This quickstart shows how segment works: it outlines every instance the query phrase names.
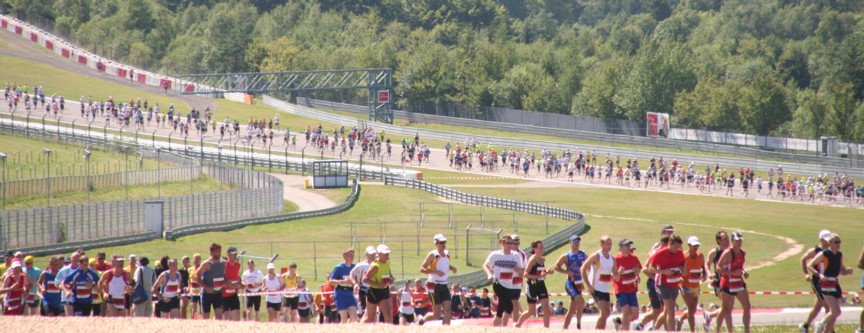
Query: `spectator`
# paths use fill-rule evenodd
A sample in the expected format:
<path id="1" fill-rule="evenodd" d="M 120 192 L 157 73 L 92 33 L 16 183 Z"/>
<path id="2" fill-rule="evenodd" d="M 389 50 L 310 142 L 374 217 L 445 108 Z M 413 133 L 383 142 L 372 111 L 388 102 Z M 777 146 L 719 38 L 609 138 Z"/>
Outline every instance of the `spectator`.
<path id="1" fill-rule="evenodd" d="M 562 316 L 566 314 L 568 310 L 568 309 L 563 306 L 563 301 L 561 301 L 559 300 L 556 307 L 554 308 L 555 310 L 555 315 L 558 316 Z"/>
<path id="2" fill-rule="evenodd" d="M 134 317 L 153 317 L 153 306 L 151 293 L 149 292 L 152 288 L 157 277 L 155 272 L 152 268 L 148 267 L 149 263 L 149 258 L 143 256 L 139 261 L 139 266 L 136 270 L 133 276 L 135 280 L 135 288 L 139 288 L 139 284 L 147 292 L 146 301 L 134 305 Z"/>

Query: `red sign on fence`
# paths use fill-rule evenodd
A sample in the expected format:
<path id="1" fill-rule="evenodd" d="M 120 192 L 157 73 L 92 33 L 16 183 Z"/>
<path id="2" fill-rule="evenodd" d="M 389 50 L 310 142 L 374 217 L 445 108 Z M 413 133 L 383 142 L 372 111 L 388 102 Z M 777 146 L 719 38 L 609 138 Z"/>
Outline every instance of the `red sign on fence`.
<path id="1" fill-rule="evenodd" d="M 195 88 L 193 84 L 186 84 L 184 87 L 184 93 L 191 93 L 195 91 Z"/>
<path id="2" fill-rule="evenodd" d="M 30 38 L 32 42 L 37 42 L 38 40 L 38 35 L 35 33 L 31 32 L 30 34 Z"/>
<path id="3" fill-rule="evenodd" d="M 46 41 L 45 44 L 46 48 L 53 51 L 53 49 L 54 47 L 52 42 L 50 41 Z"/>
<path id="4" fill-rule="evenodd" d="M 390 91 L 388 90 L 379 90 L 377 93 L 377 99 L 378 103 L 389 103 L 390 101 Z"/>
<path id="5" fill-rule="evenodd" d="M 70 54 L 69 50 L 65 48 L 61 48 L 61 56 L 65 58 L 67 58 L 71 55 Z"/>
<path id="6" fill-rule="evenodd" d="M 146 83 L 146 75 L 144 74 L 139 74 L 141 73 L 137 74 L 137 80 L 138 82 L 143 84 Z"/>
<path id="7" fill-rule="evenodd" d="M 123 78 L 125 78 L 127 75 L 127 69 L 117 68 L 117 76 Z"/>
<path id="8" fill-rule="evenodd" d="M 7 21 L 4 19 L 2 20 L 0 20 L 0 24 L 2 24 L 2 28 L 5 29 L 7 29 L 8 25 Z"/>
<path id="9" fill-rule="evenodd" d="M 160 82 L 160 86 L 164 89 L 171 89 L 172 85 L 172 83 L 170 80 L 166 79 L 161 79 Z"/>
<path id="10" fill-rule="evenodd" d="M 22 27 L 18 26 L 15 26 L 15 33 L 19 35 L 22 35 L 23 34 L 23 30 Z"/>
<path id="11" fill-rule="evenodd" d="M 78 57 L 78 62 L 81 64 L 87 64 L 87 60 L 86 56 L 80 55 Z"/>

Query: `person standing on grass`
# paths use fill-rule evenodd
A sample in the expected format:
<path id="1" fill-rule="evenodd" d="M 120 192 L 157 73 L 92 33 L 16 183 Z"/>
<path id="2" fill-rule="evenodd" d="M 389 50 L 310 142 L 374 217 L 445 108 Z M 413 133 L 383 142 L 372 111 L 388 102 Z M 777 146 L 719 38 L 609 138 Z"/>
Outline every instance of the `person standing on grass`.
<path id="1" fill-rule="evenodd" d="M 815 301 L 804 323 L 799 325 L 799 331 L 802 333 L 808 333 L 813 320 L 817 317 L 824 307 L 827 314 L 830 310 L 825 302 L 820 285 L 819 275 L 824 271 L 824 262 L 817 263 L 819 274 L 811 274 L 806 265 L 816 256 L 829 246 L 828 242 L 830 238 L 831 232 L 826 229 L 821 229 L 818 234 L 820 244 L 815 246 L 812 251 L 808 251 L 803 254 L 800 260 L 801 267 L 804 273 L 804 279 L 809 282 L 812 289 L 816 296 Z"/>
<path id="2" fill-rule="evenodd" d="M 522 314 L 515 326 L 518 328 L 528 319 L 536 314 L 537 310 L 535 304 L 540 303 L 545 329 L 550 327 L 550 318 L 552 310 L 549 306 L 548 291 L 545 282 L 545 277 L 555 272 L 546 270 L 545 265 L 544 246 L 542 241 L 536 241 L 531 243 L 531 255 L 525 268 L 524 278 L 528 280 L 528 287 L 526 297 L 528 304 L 528 311 Z"/>
<path id="3" fill-rule="evenodd" d="M 246 293 L 259 293 L 262 287 L 264 276 L 260 271 L 255 269 L 255 264 L 254 260 L 248 260 L 246 269 L 241 276 L 242 286 Z M 261 295 L 246 295 L 246 318 L 249 320 L 260 321 L 260 317 Z"/>
<path id="4" fill-rule="evenodd" d="M 148 266 L 150 262 L 148 257 L 142 257 L 139 262 L 140 264 L 133 275 L 133 279 L 135 279 L 136 286 L 141 286 L 147 293 L 146 301 L 139 304 L 134 304 L 133 313 L 135 317 L 153 317 L 153 310 L 152 294 L 149 293 L 157 277 L 154 270 Z"/>
<path id="5" fill-rule="evenodd" d="M 750 329 L 750 312 L 751 306 L 747 289 L 745 279 L 749 278 L 749 274 L 744 268 L 746 256 L 746 252 L 742 250 L 743 237 L 740 232 L 735 232 L 731 234 L 732 245 L 724 251 L 717 263 L 717 272 L 721 274 L 721 279 L 720 283 L 721 291 L 720 295 L 722 303 L 715 332 L 719 333 L 723 323 L 722 320 L 727 316 L 731 317 L 731 313 L 736 297 L 741 304 L 743 312 L 742 319 L 745 333 L 749 333 Z M 727 325 L 728 332 L 733 332 L 733 326 Z M 814 261 L 811 260 L 811 266 Z"/>
<path id="6" fill-rule="evenodd" d="M 350 273 L 355 267 L 354 261 L 355 253 L 354 249 L 348 249 L 343 252 L 343 262 L 338 264 L 330 274 L 329 283 L 335 288 L 334 297 L 337 310 L 340 316 L 341 323 L 358 322 L 357 312 L 357 302 L 353 295 L 354 283 Z"/>
<path id="7" fill-rule="evenodd" d="M 222 259 L 221 252 L 221 245 L 213 242 L 210 247 L 210 252 L 211 258 L 201 264 L 201 266 L 196 270 L 195 281 L 204 288 L 201 292 L 201 312 L 205 320 L 210 318 L 211 306 L 216 320 L 222 320 L 223 314 L 223 304 L 222 291 L 225 280 L 225 263 Z"/>
<path id="8" fill-rule="evenodd" d="M 611 255 L 612 239 L 607 235 L 603 235 L 600 239 L 601 249 L 588 257 L 580 269 L 581 276 L 591 276 L 585 281 L 588 291 L 592 296 L 600 313 L 596 323 L 596 329 L 599 330 L 605 329 L 607 321 L 611 311 L 610 294 L 610 288 L 613 277 L 613 272 L 617 270 L 616 264 L 612 254 Z"/>
<path id="9" fill-rule="evenodd" d="M 840 304 L 842 297 L 842 289 L 839 283 L 839 276 L 852 275 L 853 269 L 844 265 L 842 253 L 840 249 L 842 243 L 839 235 L 833 233 L 829 236 L 828 247 L 814 257 L 808 264 L 807 268 L 812 274 L 819 275 L 820 279 L 820 286 L 825 302 L 829 309 L 828 315 L 821 321 L 817 325 L 816 332 L 822 332 L 833 333 L 835 328 L 835 323 L 841 312 Z M 815 267 L 820 263 L 824 263 L 824 270 L 821 272 Z M 745 322 L 745 329 L 748 328 Z"/>
<path id="10" fill-rule="evenodd" d="M 449 252 L 446 248 L 447 238 L 442 234 L 436 234 L 433 238 L 435 248 L 426 257 L 420 271 L 423 274 L 428 274 L 427 289 L 431 292 L 433 297 L 432 314 L 428 314 L 423 318 L 417 319 L 420 325 L 429 320 L 436 320 L 443 317 L 442 325 L 450 325 L 452 313 L 452 299 L 448 285 L 448 276 L 450 272 L 456 273 L 457 269 L 451 265 Z"/>
<path id="11" fill-rule="evenodd" d="M 585 303 L 582 293 L 584 286 L 583 279 L 581 273 L 581 267 L 587 258 L 586 254 L 580 249 L 581 237 L 575 234 L 570 236 L 569 242 L 571 247 L 569 251 L 559 257 L 554 270 L 560 273 L 567 274 L 568 278 L 565 281 L 565 288 L 571 300 L 570 305 L 566 313 L 563 328 L 567 329 L 575 313 L 577 324 L 577 329 L 581 329 L 581 320 Z"/>
<path id="12" fill-rule="evenodd" d="M 393 314 L 389 286 L 393 282 L 393 278 L 390 266 L 389 256 L 391 252 L 390 248 L 384 244 L 380 244 L 377 248 L 377 260 L 371 264 L 362 281 L 370 286 L 367 296 L 367 303 L 368 307 L 366 317 L 366 323 L 373 323 L 378 319 L 376 313 L 380 308 L 385 324 L 389 324 L 393 323 L 392 314 Z"/>
<path id="13" fill-rule="evenodd" d="M 161 313 L 159 318 L 167 318 L 176 319 L 180 318 L 180 304 L 181 278 L 177 266 L 177 259 L 169 259 L 168 264 L 168 269 L 160 274 L 151 289 L 151 293 L 159 299 L 157 306 L 157 310 Z"/>
<path id="14" fill-rule="evenodd" d="M 524 269 L 522 259 L 517 253 L 511 252 L 512 238 L 510 235 L 505 235 L 498 241 L 502 249 L 493 251 L 490 253 L 485 262 L 483 268 L 486 273 L 488 281 L 493 283 L 493 290 L 498 300 L 498 307 L 493 322 L 493 326 L 499 327 L 507 324 L 503 319 L 505 314 L 512 315 L 513 311 L 513 303 L 512 301 L 517 293 L 521 293 L 521 284 L 516 285 L 513 278 L 520 277 Z"/>
<path id="15" fill-rule="evenodd" d="M 676 329 L 680 331 L 684 321 L 686 319 L 689 325 L 691 332 L 695 332 L 695 314 L 699 299 L 699 295 L 701 291 L 700 284 L 707 280 L 707 274 L 708 270 L 704 256 L 699 250 L 701 244 L 699 240 L 696 236 L 690 236 L 687 241 L 688 245 L 688 250 L 685 254 L 685 276 L 682 282 L 682 298 L 684 299 L 688 312 L 681 316 Z"/>
<path id="16" fill-rule="evenodd" d="M 631 322 L 638 319 L 639 313 L 639 308 L 637 296 L 638 289 L 639 275 L 642 265 L 638 258 L 633 252 L 635 249 L 633 242 L 627 239 L 623 239 L 618 243 L 619 249 L 619 253 L 614 257 L 616 270 L 613 270 L 613 286 L 622 315 L 621 319 L 621 327 L 625 330 L 629 330 Z"/>
<path id="17" fill-rule="evenodd" d="M 682 275 L 685 265 L 685 258 L 681 248 L 683 241 L 679 235 L 673 234 L 669 236 L 668 246 L 656 251 L 649 262 L 649 269 L 646 270 L 656 275 L 656 291 L 663 304 L 663 315 L 667 331 L 674 331 L 676 327 L 675 320 L 675 308 L 682 279 Z"/>

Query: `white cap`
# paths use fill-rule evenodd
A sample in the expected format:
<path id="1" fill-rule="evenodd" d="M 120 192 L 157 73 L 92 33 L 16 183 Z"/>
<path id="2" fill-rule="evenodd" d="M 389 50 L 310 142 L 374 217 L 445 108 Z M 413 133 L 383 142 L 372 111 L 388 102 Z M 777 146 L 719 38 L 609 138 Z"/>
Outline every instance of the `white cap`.
<path id="1" fill-rule="evenodd" d="M 380 244 L 377 248 L 377 253 L 383 254 L 387 254 L 391 253 L 391 252 L 390 248 L 386 245 L 384 244 Z"/>
<path id="2" fill-rule="evenodd" d="M 272 263 L 268 263 L 267 266 L 268 271 L 270 269 L 275 269 L 275 264 L 271 262 Z"/>
<path id="3" fill-rule="evenodd" d="M 830 239 L 831 233 L 830 231 L 826 229 L 823 229 L 819 231 L 819 237 L 821 240 L 825 240 L 827 241 Z"/>
<path id="4" fill-rule="evenodd" d="M 440 242 L 447 241 L 447 238 L 442 234 L 436 234 L 434 237 L 434 241 L 436 242 Z"/>
<path id="5" fill-rule="evenodd" d="M 694 236 L 690 236 L 688 239 L 688 244 L 691 245 L 701 245 L 700 241 L 699 241 L 698 237 Z"/>
<path id="6" fill-rule="evenodd" d="M 10 263 L 9 271 L 17 267 L 22 267 L 21 264 L 21 262 L 17 260 L 13 261 L 12 261 L 11 265 Z"/>
<path id="7" fill-rule="evenodd" d="M 520 241 L 518 234 L 512 234 L 511 236 L 511 240 L 514 241 Z"/>
<path id="8" fill-rule="evenodd" d="M 366 250 L 365 251 L 366 254 L 376 254 L 377 252 L 376 248 L 373 246 L 367 246 Z"/>
<path id="9" fill-rule="evenodd" d="M 130 253 L 129 258 L 136 258 L 136 255 L 135 254 L 131 254 Z"/>

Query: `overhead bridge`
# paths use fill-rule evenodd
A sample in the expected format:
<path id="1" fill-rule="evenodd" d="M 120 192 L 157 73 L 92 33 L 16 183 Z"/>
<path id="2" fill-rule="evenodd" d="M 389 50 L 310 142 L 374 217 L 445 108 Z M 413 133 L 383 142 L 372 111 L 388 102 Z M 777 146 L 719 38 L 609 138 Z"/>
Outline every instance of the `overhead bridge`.
<path id="1" fill-rule="evenodd" d="M 277 72 L 258 72 L 236 73 L 202 74 L 186 74 L 176 75 L 173 87 L 177 93 L 205 95 L 232 93 L 260 94 L 278 92 L 284 93 L 329 90 L 364 89 L 368 90 L 369 120 L 374 121 L 380 121 L 389 124 L 393 124 L 392 90 L 393 72 L 391 68 L 370 68 L 364 69 L 322 70 Z"/>

